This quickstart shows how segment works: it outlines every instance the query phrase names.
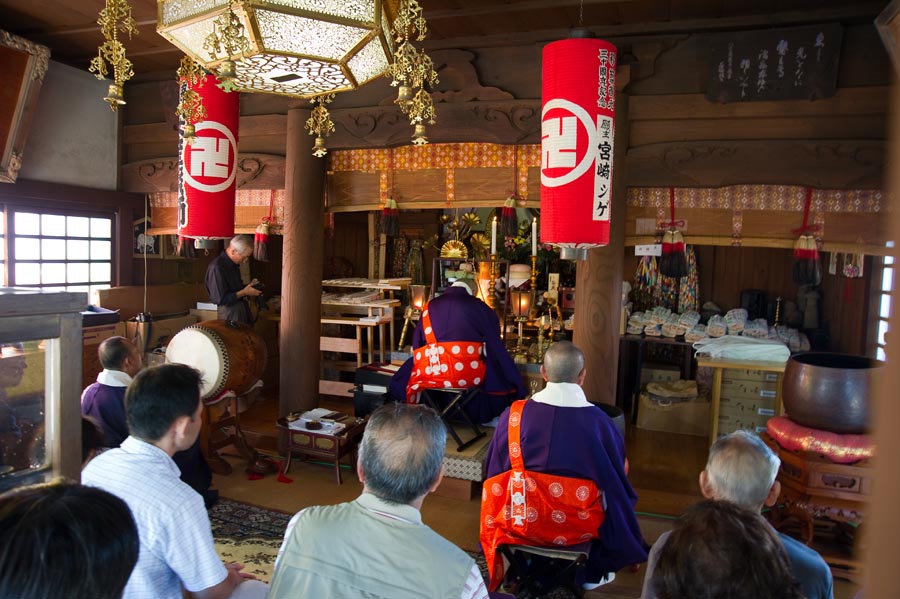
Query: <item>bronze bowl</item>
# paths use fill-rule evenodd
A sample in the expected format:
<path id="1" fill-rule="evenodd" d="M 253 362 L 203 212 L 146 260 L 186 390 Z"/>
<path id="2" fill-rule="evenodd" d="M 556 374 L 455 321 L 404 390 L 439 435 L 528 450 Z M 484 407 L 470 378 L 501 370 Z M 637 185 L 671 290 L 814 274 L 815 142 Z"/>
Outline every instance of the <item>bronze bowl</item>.
<path id="1" fill-rule="evenodd" d="M 790 419 L 806 427 L 844 434 L 866 433 L 869 429 L 869 399 L 875 388 L 874 381 L 882 370 L 884 363 L 867 357 L 846 354 L 822 352 L 806 352 L 793 355 L 787 362 L 783 380 L 782 395 L 785 409 Z"/>

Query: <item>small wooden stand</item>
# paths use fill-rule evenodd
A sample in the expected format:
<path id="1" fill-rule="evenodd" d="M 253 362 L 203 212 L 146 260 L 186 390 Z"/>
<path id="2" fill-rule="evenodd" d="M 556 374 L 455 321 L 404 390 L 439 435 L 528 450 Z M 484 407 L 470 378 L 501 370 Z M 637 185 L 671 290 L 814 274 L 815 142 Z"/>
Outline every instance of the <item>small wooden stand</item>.
<path id="1" fill-rule="evenodd" d="M 287 433 L 287 444 L 286 455 L 283 463 L 282 474 L 287 474 L 294 454 L 299 455 L 304 460 L 311 457 L 323 459 L 334 464 L 336 483 L 343 484 L 340 469 L 340 459 L 346 455 L 351 454 L 351 467 L 355 466 L 358 445 L 366 425 L 366 420 L 341 413 L 334 420 L 345 424 L 345 428 L 336 434 L 327 434 L 320 431 L 290 428 L 288 421 L 284 418 L 279 418 L 276 423 L 278 427 Z"/>
<path id="2" fill-rule="evenodd" d="M 816 532 L 824 532 L 833 538 L 826 547 L 818 547 L 822 556 L 832 569 L 833 576 L 860 583 L 862 562 L 853 558 L 852 544 L 848 549 L 846 541 L 852 542 L 853 534 L 862 522 L 862 512 L 871 497 L 873 471 L 868 460 L 847 464 L 834 463 L 814 452 L 790 451 L 781 447 L 765 432 L 760 436 L 778 455 L 782 462 L 778 477 L 783 489 L 777 507 L 766 513 L 776 528 L 790 520 L 798 521 L 803 533 L 801 541 L 812 546 Z"/>

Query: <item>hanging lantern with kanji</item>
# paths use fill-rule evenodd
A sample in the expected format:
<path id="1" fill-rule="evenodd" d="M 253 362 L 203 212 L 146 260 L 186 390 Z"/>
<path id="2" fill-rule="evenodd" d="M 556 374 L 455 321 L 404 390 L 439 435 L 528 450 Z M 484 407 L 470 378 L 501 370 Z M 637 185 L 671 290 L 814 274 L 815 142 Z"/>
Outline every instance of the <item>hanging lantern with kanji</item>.
<path id="1" fill-rule="evenodd" d="M 179 163 L 178 235 L 198 240 L 233 237 L 234 232 L 239 110 L 239 93 L 226 93 L 216 85 L 216 78 L 212 75 L 206 75 L 204 84 L 195 89 L 202 97 L 202 103 L 206 111 L 206 119 L 194 124 L 195 138 L 191 144 L 187 144 L 180 138 Z"/>
<path id="2" fill-rule="evenodd" d="M 586 38 L 573 38 L 550 43 L 543 49 L 542 84 L 541 239 L 542 243 L 560 247 L 562 259 L 585 259 L 590 248 L 609 244 L 612 197 L 613 145 L 614 134 L 616 47 L 606 41 Z"/>

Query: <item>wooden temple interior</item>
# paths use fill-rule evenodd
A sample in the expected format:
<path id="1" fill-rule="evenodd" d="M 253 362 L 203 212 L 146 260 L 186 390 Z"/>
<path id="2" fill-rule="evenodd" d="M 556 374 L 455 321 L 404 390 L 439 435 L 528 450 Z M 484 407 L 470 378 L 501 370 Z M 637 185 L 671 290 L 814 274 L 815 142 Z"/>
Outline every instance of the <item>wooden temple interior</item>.
<path id="1" fill-rule="evenodd" d="M 579 26 L 617 46 L 615 150 L 609 245 L 591 250 L 584 262 L 541 262 L 541 281 L 555 268 L 572 294 L 563 313 L 574 321 L 566 336 L 584 350 L 587 361 L 586 397 L 625 409 L 631 476 L 646 513 L 676 514 L 699 498 L 696 476 L 705 464 L 708 436 L 641 429 L 633 418 L 642 363 L 677 369 L 680 378 L 696 377 L 697 366 L 685 347 L 661 348 L 623 342 L 622 283 L 633 285 L 642 260 L 635 249 L 660 242 L 660 225 L 669 220 L 669 198 L 696 259 L 698 309 L 713 301 L 723 312 L 760 297 L 762 311 L 810 305 L 817 317 L 802 326 L 814 350 L 896 360 L 888 334 L 895 245 L 900 227 L 897 211 L 900 104 L 895 82 L 900 62 L 900 23 L 875 24 L 900 12 L 898 0 L 559 0 L 420 0 L 430 32 L 422 46 L 433 61 L 440 81 L 431 90 L 437 116 L 425 146 L 411 144 L 412 128 L 393 101 L 397 93 L 388 76 L 336 96 L 328 108 L 336 130 L 327 137 L 327 157 L 315 157 L 304 124 L 312 112 L 308 99 L 261 93 L 241 93 L 234 232 L 253 234 L 264 219 L 270 220 L 269 262 L 251 261 L 248 274 L 265 283 L 265 298 L 279 298 L 279 307 L 261 312 L 255 327 L 269 348 L 261 398 L 243 417 L 248 440 L 266 450 L 280 449 L 276 418 L 322 405 L 352 413 L 353 353 L 372 355 L 376 337 L 350 325 L 322 324 L 322 281 L 355 278 L 392 280 L 408 276 L 410 243 L 422 243 L 423 284 L 431 284 L 441 244 L 453 238 L 445 224 L 470 210 L 481 216 L 476 230 L 488 235 L 488 218 L 514 195 L 521 219 L 541 218 L 541 51 Z M 13 237 L 15 211 L 100 215 L 113 218 L 111 274 L 90 302 L 118 311 L 123 322 L 150 311 L 163 331 L 168 317 L 190 317 L 198 302 L 207 302 L 203 276 L 218 247 L 189 258 L 177 254 L 179 163 L 178 84 L 174 75 L 182 53 L 156 32 L 157 0 L 130 0 L 141 33 L 125 44 L 136 75 L 124 85 L 124 105 L 112 113 L 102 99 L 107 85 L 86 70 L 102 39 L 96 20 L 101 0 L 0 0 L 0 28 L 51 52 L 41 84 L 0 96 L 0 111 L 9 115 L 0 185 L 3 286 L 19 286 Z M 880 457 L 870 465 L 875 492 L 864 498 L 865 540 L 849 551 L 856 582 L 867 588 L 866 597 L 894 597 L 900 478 L 891 458 L 898 448 L 897 369 L 889 369 L 883 385 L 872 398 L 873 433 Z M 781 95 L 757 97 L 757 70 L 778 68 L 778 53 L 760 54 L 777 37 L 832 57 L 817 78 Z M 815 232 L 824 274 L 813 299 L 792 280 L 794 246 L 806 207 Z M 749 57 L 732 84 L 722 83 L 716 68 L 735 47 Z M 397 350 L 409 296 L 401 289 L 385 345 Z M 80 390 L 100 369 L 92 357 L 99 339 L 84 337 L 82 379 L 70 382 Z M 389 197 L 398 202 L 400 236 L 382 233 L 382 209 Z M 138 223 L 160 248 L 151 255 L 134 252 Z M 324 338 L 354 337 L 357 345 L 339 344 L 340 354 L 322 351 Z M 514 317 L 503 323 L 510 351 L 516 346 Z M 844 276 L 849 263 L 861 266 L 860 276 Z M 143 339 L 148 353 L 166 340 Z"/>

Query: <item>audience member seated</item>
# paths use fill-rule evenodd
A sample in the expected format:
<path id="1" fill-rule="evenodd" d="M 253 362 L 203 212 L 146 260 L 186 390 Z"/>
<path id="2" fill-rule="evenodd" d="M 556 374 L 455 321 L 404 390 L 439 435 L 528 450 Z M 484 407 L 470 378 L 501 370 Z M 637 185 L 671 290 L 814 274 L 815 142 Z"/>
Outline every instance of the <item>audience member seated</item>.
<path id="1" fill-rule="evenodd" d="M 138 558 L 139 549 L 138 532 L 128 506 L 120 499 L 102 490 L 59 480 L 49 484 L 21 487 L 0 496 L 0 597 L 20 599 L 46 599 L 50 597 L 65 597 L 69 599 L 119 599 Z"/>
<path id="2" fill-rule="evenodd" d="M 476 285 L 470 278 L 455 282 L 438 297 L 428 302 L 414 332 L 412 345 L 414 356 L 408 359 L 394 375 L 390 385 L 390 394 L 397 401 L 416 402 L 418 393 L 430 383 L 436 380 L 442 386 L 461 388 L 481 387 L 479 395 L 467 403 L 466 412 L 475 423 L 490 423 L 506 409 L 512 400 L 525 397 L 526 390 L 520 374 L 500 337 L 500 324 L 496 313 L 481 300 L 472 296 Z M 415 350 L 427 346 L 429 337 L 435 338 L 437 342 L 474 342 L 483 346 L 482 355 L 473 360 L 484 365 L 483 381 L 479 375 L 462 376 L 454 370 L 437 373 L 425 372 L 425 368 L 415 364 Z M 463 373 L 472 371 L 468 362 L 459 362 L 464 368 Z M 426 321 L 430 321 L 431 330 L 427 330 Z"/>
<path id="3" fill-rule="evenodd" d="M 96 382 L 86 387 L 82 394 L 82 415 L 93 418 L 100 424 L 104 435 L 103 448 L 119 447 L 129 434 L 124 402 L 126 390 L 142 367 L 141 353 L 135 345 L 124 337 L 115 336 L 104 340 L 98 347 L 99 360 L 104 369 L 98 374 Z M 202 453 L 199 440 L 194 445 L 183 451 L 178 451 L 173 458 L 179 469 L 181 479 L 203 496 L 205 505 L 209 508 L 218 498 L 218 491 L 210 489 L 212 478 L 211 469 Z"/>
<path id="4" fill-rule="evenodd" d="M 178 477 L 178 469 L 172 458 L 176 451 L 187 449 L 197 441 L 201 427 L 203 404 L 200 397 L 201 374 L 189 366 L 178 364 L 166 364 L 139 372 L 128 388 L 125 399 L 127 421 L 131 435 L 117 448 L 108 450 L 92 460 L 82 472 L 83 483 L 104 489 L 123 499 L 132 510 L 140 535 L 140 557 L 124 593 L 125 598 L 183 599 L 183 590 L 203 599 L 246 598 L 264 598 L 268 586 L 241 572 L 241 564 L 223 564 L 215 552 L 209 519 L 200 496 Z"/>
<path id="5" fill-rule="evenodd" d="M 108 448 L 117 447 L 127 438 L 129 433 L 126 421 L 124 401 L 125 393 L 133 378 L 142 369 L 142 358 L 139 350 L 132 342 L 121 336 L 114 336 L 101 341 L 98 350 L 98 357 L 103 369 L 97 376 L 96 381 L 84 389 L 81 399 L 82 415 L 93 418 L 100 424 L 104 433 L 104 446 Z"/>
<path id="6" fill-rule="evenodd" d="M 584 356 L 579 348 L 566 340 L 552 344 L 545 354 L 541 372 L 547 383 L 546 388 L 525 403 L 521 420 L 521 450 L 526 470 L 576 478 L 589 479 L 601 490 L 605 517 L 592 544 L 586 566 L 583 588 L 592 589 L 613 579 L 616 571 L 624 567 L 645 562 L 648 553 L 634 510 L 637 497 L 627 477 L 624 439 L 611 418 L 602 410 L 588 401 L 581 387 L 585 376 Z M 509 410 L 500 417 L 496 431 L 488 448 L 486 461 L 488 478 L 510 470 L 511 466 L 508 447 L 509 431 Z"/>
<path id="7" fill-rule="evenodd" d="M 752 511 L 727 501 L 705 501 L 692 506 L 680 517 L 659 554 L 650 582 L 656 596 L 662 599 L 704 598 L 710 599 L 803 599 L 799 586 L 793 577 L 786 553 L 775 532 L 757 511 Z"/>
<path id="8" fill-rule="evenodd" d="M 426 496 L 437 488 L 443 476 L 442 462 L 446 443 L 446 429 L 438 414 L 427 406 L 390 403 L 378 408 L 370 417 L 360 445 L 357 473 L 364 486 L 362 494 L 354 501 L 331 506 L 315 506 L 300 511 L 290 521 L 275 566 L 268 599 L 285 599 L 299 597 L 360 597 L 394 599 L 418 597 L 443 598 L 483 598 L 488 596 L 481 574 L 473 559 L 422 523 L 420 510 Z"/>
<path id="9" fill-rule="evenodd" d="M 737 431 L 719 439 L 711 446 L 706 467 L 699 477 L 701 492 L 708 499 L 729 501 L 751 511 L 760 512 L 763 507 L 775 505 L 782 487 L 776 479 L 781 461 L 758 436 L 746 431 Z M 783 546 L 786 553 L 793 576 L 799 581 L 803 595 L 808 599 L 833 599 L 833 581 L 830 569 L 817 552 L 787 535 L 772 530 Z M 653 599 L 657 597 L 650 582 L 661 550 L 667 545 L 670 533 L 662 534 L 651 550 L 646 570 L 642 599 Z"/>

